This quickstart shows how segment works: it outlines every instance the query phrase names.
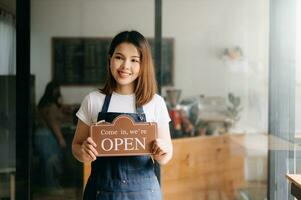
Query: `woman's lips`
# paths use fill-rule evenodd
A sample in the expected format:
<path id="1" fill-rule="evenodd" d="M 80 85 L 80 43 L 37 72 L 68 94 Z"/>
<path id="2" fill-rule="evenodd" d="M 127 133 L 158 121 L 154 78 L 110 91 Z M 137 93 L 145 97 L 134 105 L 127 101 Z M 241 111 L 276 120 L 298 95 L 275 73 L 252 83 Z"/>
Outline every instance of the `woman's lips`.
<path id="1" fill-rule="evenodd" d="M 122 71 L 118 71 L 119 76 L 122 78 L 126 78 L 130 76 L 131 74 L 131 72 Z"/>

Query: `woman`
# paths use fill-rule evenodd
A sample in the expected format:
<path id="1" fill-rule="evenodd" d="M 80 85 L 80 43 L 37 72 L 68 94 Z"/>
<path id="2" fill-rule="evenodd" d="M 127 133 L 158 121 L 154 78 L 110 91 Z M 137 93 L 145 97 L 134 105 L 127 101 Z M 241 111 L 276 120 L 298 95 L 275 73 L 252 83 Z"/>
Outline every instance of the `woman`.
<path id="1" fill-rule="evenodd" d="M 161 164 L 165 164 L 172 158 L 172 145 L 170 137 L 169 124 L 170 118 L 163 98 L 156 94 L 157 88 L 150 47 L 143 35 L 136 31 L 125 31 L 116 35 L 113 39 L 110 46 L 108 56 L 108 75 L 107 80 L 103 88 L 99 91 L 92 92 L 85 97 L 77 114 L 78 119 L 77 129 L 73 141 L 72 149 L 75 158 L 82 162 L 92 162 L 92 170 L 84 194 L 84 199 L 113 200 L 161 200 L 161 194 L 159 184 L 154 172 L 154 159 Z M 89 135 L 89 129 L 90 125 L 98 121 L 103 120 L 107 122 L 112 122 L 116 116 L 124 114 L 129 115 L 137 122 L 142 121 L 157 122 L 158 128 L 158 138 L 153 142 L 153 156 L 131 156 L 109 157 L 99 157 L 95 148 L 96 144 Z"/>

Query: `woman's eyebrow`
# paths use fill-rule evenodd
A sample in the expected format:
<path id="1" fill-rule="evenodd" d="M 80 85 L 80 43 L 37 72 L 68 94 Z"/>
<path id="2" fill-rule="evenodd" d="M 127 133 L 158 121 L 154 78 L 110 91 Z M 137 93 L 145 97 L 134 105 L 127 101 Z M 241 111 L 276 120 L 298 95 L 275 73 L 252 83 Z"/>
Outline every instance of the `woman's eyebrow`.
<path id="1" fill-rule="evenodd" d="M 118 54 L 122 56 L 124 56 L 122 53 L 118 52 L 115 53 Z"/>
<path id="2" fill-rule="evenodd" d="M 124 57 L 126 56 L 120 52 L 116 52 L 116 54 L 120 55 Z M 131 58 L 139 58 L 140 60 L 140 56 L 133 55 L 135 56 L 131 56 Z"/>

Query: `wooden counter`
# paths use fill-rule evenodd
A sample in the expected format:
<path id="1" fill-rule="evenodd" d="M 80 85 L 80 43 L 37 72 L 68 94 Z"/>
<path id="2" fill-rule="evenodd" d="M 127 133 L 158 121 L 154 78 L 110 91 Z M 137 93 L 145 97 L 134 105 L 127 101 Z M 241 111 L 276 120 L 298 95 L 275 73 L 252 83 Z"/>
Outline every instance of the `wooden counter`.
<path id="1" fill-rule="evenodd" d="M 244 136 L 243 134 L 237 134 L 233 135 L 227 134 L 226 135 L 216 136 L 208 136 L 187 138 L 173 139 L 173 144 L 174 152 L 173 159 L 166 165 L 161 167 L 161 178 L 163 195 L 165 200 L 179 200 L 206 199 L 212 195 L 217 196 L 216 199 L 234 199 L 236 193 L 236 189 L 240 187 L 244 184 L 244 155 L 245 155 L 243 146 Z M 90 173 L 90 165 L 88 164 L 84 166 L 84 184 L 85 184 Z"/>
<path id="2" fill-rule="evenodd" d="M 300 198 L 301 200 L 301 174 L 288 174 L 286 175 L 287 179 L 291 182 L 291 194 L 299 200 Z"/>
<path id="3" fill-rule="evenodd" d="M 167 165 L 162 167 L 162 189 L 165 200 L 179 200 L 206 199 L 210 196 L 216 196 L 216 199 L 233 199 L 236 194 L 236 189 L 244 184 L 244 149 L 242 145 L 244 137 L 243 135 L 223 135 L 219 136 L 196 137 L 192 138 L 178 139 L 173 140 L 174 154 L 173 158 Z"/>

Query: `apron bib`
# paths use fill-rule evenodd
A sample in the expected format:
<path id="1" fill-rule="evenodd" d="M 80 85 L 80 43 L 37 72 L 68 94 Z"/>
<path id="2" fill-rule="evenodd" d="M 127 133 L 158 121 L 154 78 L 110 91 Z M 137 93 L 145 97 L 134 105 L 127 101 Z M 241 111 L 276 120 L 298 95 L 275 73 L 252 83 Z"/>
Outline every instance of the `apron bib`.
<path id="1" fill-rule="evenodd" d="M 91 163 L 91 174 L 88 180 L 84 193 L 84 200 L 157 200 L 161 200 L 161 193 L 158 181 L 154 171 L 154 164 L 150 156 L 146 155 L 147 156 L 129 156 L 107 157 L 98 157 L 95 161 Z M 146 120 L 142 106 L 137 108 L 137 113 L 127 113 L 107 112 L 110 104 L 111 95 L 107 95 L 104 102 L 101 113 L 99 112 L 97 121 L 104 120 L 111 123 L 118 115 L 127 115 L 132 117 L 137 122 L 145 122 Z"/>

